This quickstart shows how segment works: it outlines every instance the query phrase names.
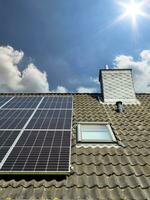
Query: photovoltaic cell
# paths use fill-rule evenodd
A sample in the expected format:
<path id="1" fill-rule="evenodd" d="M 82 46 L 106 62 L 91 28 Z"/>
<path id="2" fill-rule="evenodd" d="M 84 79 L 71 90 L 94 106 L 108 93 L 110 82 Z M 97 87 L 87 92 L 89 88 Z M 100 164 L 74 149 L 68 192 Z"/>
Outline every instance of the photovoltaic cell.
<path id="1" fill-rule="evenodd" d="M 10 155 L 4 164 L 2 168 L 2 171 L 17 171 L 24 172 L 29 171 L 36 172 L 49 172 L 53 171 L 57 172 L 61 171 L 68 171 L 69 161 L 69 155 L 68 157 L 69 152 L 69 148 L 62 148 L 60 151 L 60 147 L 56 148 L 53 147 L 50 149 L 46 147 L 40 148 L 42 147 L 24 147 L 23 149 L 20 147 L 14 147 L 14 148 Z"/>
<path id="2" fill-rule="evenodd" d="M 34 110 L 0 110 L 0 129 L 22 129 L 25 124 L 31 115 L 33 111 Z"/>
<path id="3" fill-rule="evenodd" d="M 0 162 L 1 162 L 3 158 L 8 151 L 11 146 L 15 140 L 19 133 L 19 131 L 0 131 Z"/>
<path id="4" fill-rule="evenodd" d="M 63 110 L 37 110 L 33 117 L 34 118 L 40 118 L 38 117 L 43 118 L 71 118 L 72 112 L 71 110 L 65 110 L 61 109 Z"/>
<path id="5" fill-rule="evenodd" d="M 44 172 L 51 171 L 68 171 L 69 165 L 70 142 L 70 131 L 24 131 L 21 137 L 11 153 L 8 158 L 4 164 L 2 168 L 2 170 L 7 171 L 46 171 Z"/>
<path id="6" fill-rule="evenodd" d="M 11 97 L 7 97 L 1 96 L 0 99 L 0 107 L 9 100 L 11 99 Z"/>
<path id="7" fill-rule="evenodd" d="M 37 110 L 35 114 L 28 125 L 26 129 L 71 129 L 71 119 L 72 111 L 70 110 Z"/>
<path id="8" fill-rule="evenodd" d="M 10 147 L 0 147 L 0 163 L 8 151 Z"/>
<path id="9" fill-rule="evenodd" d="M 40 104 L 39 108 L 55 109 L 72 109 L 72 97 L 64 96 L 51 96 L 49 97 L 45 97 L 41 104 Z"/>
<path id="10" fill-rule="evenodd" d="M 15 97 L 2 108 L 8 108 L 6 109 L 11 108 L 11 109 L 14 108 L 31 108 L 31 109 L 36 107 L 40 101 L 42 97 L 34 97 L 28 96 L 30 97 L 24 96 L 17 96 Z"/>
<path id="11" fill-rule="evenodd" d="M 49 146 L 61 147 L 59 146 L 68 147 L 70 144 L 70 131 L 35 131 L 31 130 L 33 131 L 24 131 L 16 145 L 17 146 L 30 146 L 32 147 L 34 143 L 34 146 L 38 146 L 51 147 Z"/>

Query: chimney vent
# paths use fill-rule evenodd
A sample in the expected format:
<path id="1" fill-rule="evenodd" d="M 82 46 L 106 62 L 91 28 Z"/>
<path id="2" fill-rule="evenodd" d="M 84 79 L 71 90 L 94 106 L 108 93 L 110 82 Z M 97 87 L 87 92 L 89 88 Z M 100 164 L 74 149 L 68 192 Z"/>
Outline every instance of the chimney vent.
<path id="1" fill-rule="evenodd" d="M 121 113 L 125 110 L 123 110 L 123 105 L 121 101 L 117 101 L 116 104 L 117 109 L 115 110 L 119 113 Z"/>
<path id="2" fill-rule="evenodd" d="M 109 66 L 107 65 L 105 65 L 105 69 L 109 69 Z"/>

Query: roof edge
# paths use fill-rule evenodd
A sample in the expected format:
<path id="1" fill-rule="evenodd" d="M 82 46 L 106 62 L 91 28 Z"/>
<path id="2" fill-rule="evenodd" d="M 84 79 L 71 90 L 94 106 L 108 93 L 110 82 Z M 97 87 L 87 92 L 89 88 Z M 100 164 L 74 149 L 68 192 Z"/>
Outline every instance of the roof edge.
<path id="1" fill-rule="evenodd" d="M 102 95 L 102 93 L 83 93 L 71 92 L 73 93 L 69 92 L 71 93 L 0 93 L 0 96 L 5 95 L 3 96 L 11 95 L 9 96 L 14 95 L 19 95 L 23 96 L 28 95 L 84 95 L 82 94 L 89 95 Z M 142 93 L 134 93 L 137 95 L 150 95 L 150 92 L 144 92 Z"/>
<path id="2" fill-rule="evenodd" d="M 22 96 L 31 95 L 72 95 L 81 94 L 82 95 L 83 94 L 92 95 L 90 94 L 95 95 L 101 95 L 101 93 L 79 93 L 73 92 L 75 93 L 71 92 L 69 93 L 0 93 L 0 96 L 4 95 L 5 96 L 18 95 Z"/>

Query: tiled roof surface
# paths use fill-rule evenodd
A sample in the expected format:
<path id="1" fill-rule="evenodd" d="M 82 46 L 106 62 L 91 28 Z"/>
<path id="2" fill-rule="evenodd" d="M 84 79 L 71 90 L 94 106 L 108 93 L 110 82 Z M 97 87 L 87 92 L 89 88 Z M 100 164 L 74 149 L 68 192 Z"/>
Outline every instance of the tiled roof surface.
<path id="1" fill-rule="evenodd" d="M 123 199 L 150 199 L 150 94 L 140 94 L 136 96 L 141 103 L 141 105 L 128 105 L 124 106 L 124 113 L 117 113 L 115 110 L 115 106 L 100 104 L 98 100 L 98 95 L 78 94 L 74 94 L 74 111 L 73 124 L 72 147 L 72 159 L 71 157 L 72 169 L 71 174 L 65 177 L 53 177 L 47 176 L 46 179 L 41 176 L 36 180 L 30 176 L 30 180 L 25 180 L 25 177 L 15 180 L 15 179 L 3 177 L 0 181 L 0 199 L 6 198 L 19 199 L 65 199 L 65 200 L 70 199 Z M 87 121 L 110 122 L 115 133 L 116 137 L 119 142 L 118 146 L 106 147 L 88 147 L 76 145 L 76 129 L 78 121 Z"/>

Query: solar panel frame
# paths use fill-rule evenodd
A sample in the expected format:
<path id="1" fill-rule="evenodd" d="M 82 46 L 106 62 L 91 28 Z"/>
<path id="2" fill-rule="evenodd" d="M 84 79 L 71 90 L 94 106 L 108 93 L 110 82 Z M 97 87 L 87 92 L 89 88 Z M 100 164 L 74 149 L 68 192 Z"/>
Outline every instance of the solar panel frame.
<path id="1" fill-rule="evenodd" d="M 5 161 L 1 166 L 0 172 L 0 173 L 9 174 L 23 174 L 21 173 L 26 174 L 31 174 L 29 173 L 34 174 L 32 173 L 37 174 L 49 174 L 53 173 L 62 174 L 66 174 L 70 172 L 70 166 L 71 158 L 70 160 L 71 154 L 71 146 L 72 130 L 71 131 L 72 124 L 73 108 L 73 100 L 72 96 L 69 96 L 69 101 L 71 100 L 72 107 L 70 109 L 70 107 L 68 108 L 66 107 L 64 110 L 67 108 L 68 109 L 67 110 L 71 110 L 71 118 L 70 125 L 71 123 L 70 129 L 66 129 L 70 132 L 70 145 L 67 147 L 69 152 L 69 156 L 67 157 L 68 159 L 68 169 L 66 170 L 64 170 L 65 167 L 60 165 L 59 164 L 57 168 L 61 168 L 62 170 L 61 172 L 60 170 L 58 171 L 54 170 L 54 171 L 26 171 L 27 170 L 23 171 L 6 171 L 1 170 L 2 168 L 3 170 L 3 165 L 7 162 L 7 158 L 10 156 L 8 156 Z M 49 108 L 44 108 L 40 108 L 40 106 L 45 97 L 42 97 L 42 99 L 39 104 L 39 107 L 35 108 L 36 112 L 38 110 L 48 110 Z M 57 105 L 57 108 L 50 108 L 52 111 L 52 109 L 58 110 L 57 109 L 59 110 L 62 109 L 59 105 L 59 109 Z M 24 128 L 25 129 L 21 132 L 23 133 L 24 131 L 28 131 L 28 129 Z M 14 146 L 11 151 L 10 154 L 12 151 L 16 146 Z M 60 156 L 57 158 L 61 160 L 61 156 Z M 30 120 L 31 120 L 33 116 L 31 118 L 29 121 L 30 123 Z M 65 154 L 64 152 L 64 156 L 66 156 Z M 64 160 L 60 161 L 63 163 L 62 161 Z M 67 97 L 66 95 L 65 98 Z M 51 130 L 50 128 L 49 130 Z M 63 155 L 63 152 L 62 153 Z"/>

